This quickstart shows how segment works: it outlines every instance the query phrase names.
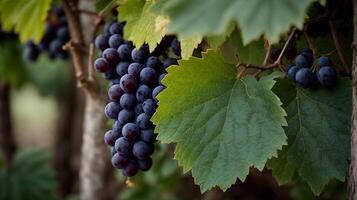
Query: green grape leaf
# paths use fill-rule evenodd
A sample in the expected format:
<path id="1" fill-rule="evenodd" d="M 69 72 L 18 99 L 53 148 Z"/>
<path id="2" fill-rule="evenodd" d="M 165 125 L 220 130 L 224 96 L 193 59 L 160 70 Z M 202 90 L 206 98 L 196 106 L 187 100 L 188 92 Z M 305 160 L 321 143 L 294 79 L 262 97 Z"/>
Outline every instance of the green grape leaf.
<path id="1" fill-rule="evenodd" d="M 222 34 L 232 20 L 238 23 L 242 32 L 243 43 L 246 44 L 259 38 L 263 33 L 270 42 L 278 42 L 280 34 L 287 32 L 292 25 L 302 27 L 305 11 L 313 0 L 303 0 L 299 1 L 293 0 L 234 0 L 223 0 L 219 1 L 215 0 L 208 0 L 203 3 L 199 0 L 172 0 L 160 2 L 160 13 L 168 15 L 171 21 L 169 25 L 169 32 L 185 36 L 197 35 L 217 35 Z"/>
<path id="2" fill-rule="evenodd" d="M 19 34 L 20 40 L 25 43 L 28 40 L 34 40 L 35 42 L 39 42 L 44 34 L 45 26 L 45 21 L 47 13 L 50 8 L 51 0 L 2 0 L 0 3 L 0 17 L 3 29 L 9 31 L 14 28 L 15 32 Z"/>
<path id="3" fill-rule="evenodd" d="M 160 141 L 166 143 L 176 143 L 175 156 L 185 172 L 192 169 L 192 175 L 203 192 L 217 185 L 224 190 L 230 187 L 237 179 L 244 180 L 249 172 L 249 167 L 254 166 L 260 170 L 264 168 L 267 159 L 277 155 L 277 151 L 286 143 L 286 137 L 282 127 L 287 125 L 285 118 L 286 114 L 282 107 L 279 99 L 271 90 L 275 83 L 274 79 L 278 77 L 277 73 L 262 77 L 258 82 L 253 76 L 246 76 L 238 80 L 235 65 L 226 62 L 221 53 L 215 50 L 209 50 L 200 58 L 192 57 L 188 60 L 179 60 L 179 66 L 172 66 L 168 68 L 168 74 L 162 82 L 168 87 L 158 95 L 159 106 L 153 118 Z"/>
<path id="4" fill-rule="evenodd" d="M 252 42 L 247 45 L 244 45 L 242 39 L 240 31 L 239 32 L 236 28 L 232 33 L 228 39 L 228 43 L 232 46 L 240 60 L 241 61 L 247 63 L 259 65 L 263 63 L 266 51 L 264 47 L 264 41 L 262 37 L 258 40 Z"/>
<path id="5" fill-rule="evenodd" d="M 339 180 L 344 181 L 349 159 L 350 133 L 350 123 L 352 106 L 351 97 L 351 81 L 347 79 L 340 79 L 339 83 L 334 89 L 327 89 L 321 88 L 317 90 L 303 89 L 292 85 L 291 81 L 285 80 L 279 81 L 274 90 L 281 98 L 288 114 L 288 126 L 285 131 L 288 137 L 288 146 L 286 146 L 279 152 L 278 157 L 271 159 L 268 163 L 268 167 L 273 170 L 273 174 L 281 184 L 287 183 L 293 179 L 296 174 L 302 177 L 307 182 L 314 193 L 319 194 L 330 179 L 335 178 Z"/>
<path id="6" fill-rule="evenodd" d="M 194 37 L 184 38 L 180 38 L 181 52 L 181 58 L 184 59 L 188 59 L 192 54 L 194 50 L 202 40 L 202 37 L 198 36 L 192 36 Z"/>
<path id="7" fill-rule="evenodd" d="M 214 48 L 218 48 L 221 44 L 225 42 L 227 39 L 232 33 L 235 29 L 235 24 L 231 23 L 228 27 L 223 34 L 219 35 L 215 35 L 207 36 L 207 40 L 210 46 L 210 47 Z"/>
<path id="8" fill-rule="evenodd" d="M 149 10 L 152 4 L 152 1 L 138 0 L 129 0 L 131 1 L 126 1 L 123 5 L 119 7 L 119 19 L 127 22 L 125 27 L 124 36 L 127 39 L 132 41 L 138 48 L 145 43 L 149 44 L 150 51 L 153 51 L 162 38 L 165 34 L 166 29 L 161 29 L 156 32 L 156 21 L 159 16 Z"/>
<path id="9" fill-rule="evenodd" d="M 17 153 L 13 161 L 12 168 L 8 171 L 0 171 L 0 199 L 4 199 L 15 200 L 19 199 L 24 200 L 56 200 L 54 193 L 55 189 L 55 181 L 54 174 L 49 165 L 49 157 L 48 152 L 38 149 L 33 149 L 31 150 L 24 150 Z"/>

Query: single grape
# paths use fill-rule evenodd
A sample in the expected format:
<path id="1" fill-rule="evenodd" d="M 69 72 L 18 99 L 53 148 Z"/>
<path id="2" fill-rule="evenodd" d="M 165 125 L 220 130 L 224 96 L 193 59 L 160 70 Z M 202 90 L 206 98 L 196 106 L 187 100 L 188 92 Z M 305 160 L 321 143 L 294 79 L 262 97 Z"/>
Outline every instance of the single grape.
<path id="1" fill-rule="evenodd" d="M 119 56 L 121 60 L 125 61 L 129 61 L 131 60 L 131 56 L 132 46 L 128 44 L 123 44 L 119 46 L 118 49 Z"/>
<path id="2" fill-rule="evenodd" d="M 105 115 L 109 118 L 113 119 L 117 119 L 118 115 L 121 111 L 119 110 L 121 109 L 119 104 L 115 102 L 111 102 L 107 104 L 105 108 Z"/>
<path id="3" fill-rule="evenodd" d="M 133 160 L 130 160 L 128 164 L 126 165 L 122 171 L 123 175 L 127 177 L 131 177 L 136 175 L 138 171 L 139 167 L 137 162 Z"/>
<path id="4" fill-rule="evenodd" d="M 152 159 L 149 157 L 145 159 L 138 160 L 139 169 L 143 171 L 147 171 L 151 168 L 152 164 Z"/>
<path id="5" fill-rule="evenodd" d="M 139 103 L 135 106 L 134 111 L 136 115 L 138 115 L 142 113 L 143 113 L 142 105 L 143 104 Z"/>
<path id="6" fill-rule="evenodd" d="M 156 134 L 154 133 L 154 129 L 143 129 L 142 131 L 141 129 L 140 136 L 141 140 L 145 141 L 146 142 L 151 143 L 155 142 L 156 138 Z"/>
<path id="7" fill-rule="evenodd" d="M 98 72 L 104 73 L 104 72 L 109 70 L 110 68 L 110 64 L 103 58 L 99 58 L 95 60 L 94 67 Z"/>
<path id="8" fill-rule="evenodd" d="M 122 76 L 120 80 L 120 86 L 122 90 L 128 93 L 136 92 L 135 91 L 136 89 L 138 84 L 136 78 L 133 76 L 129 74 L 125 74 L 127 75 Z"/>
<path id="9" fill-rule="evenodd" d="M 128 74 L 133 75 L 135 77 L 139 78 L 140 72 L 144 67 L 142 64 L 134 62 L 135 63 L 131 63 L 128 68 Z"/>
<path id="10" fill-rule="evenodd" d="M 107 22 L 104 26 L 104 34 L 107 35 L 111 35 L 110 30 L 111 25 L 115 23 L 115 20 L 111 20 L 113 21 Z"/>
<path id="11" fill-rule="evenodd" d="M 326 66 L 330 66 L 332 65 L 331 61 L 328 57 L 324 56 L 320 56 L 322 57 L 318 58 L 317 62 L 317 66 L 321 68 L 322 67 Z"/>
<path id="12" fill-rule="evenodd" d="M 125 94 L 121 96 L 120 100 L 120 104 L 122 108 L 130 109 L 134 107 L 136 104 L 136 99 L 134 95 L 129 93 L 125 93 Z"/>
<path id="13" fill-rule="evenodd" d="M 145 129 L 149 128 L 153 126 L 152 122 L 150 121 L 150 117 L 146 114 L 145 113 L 141 113 L 141 114 L 137 116 L 136 120 L 136 124 L 140 127 L 138 128 Z"/>
<path id="14" fill-rule="evenodd" d="M 130 63 L 125 61 L 123 61 L 119 62 L 116 66 L 116 70 L 117 74 L 120 74 L 118 75 L 122 76 L 128 73 L 128 68 Z"/>
<path id="15" fill-rule="evenodd" d="M 128 163 L 128 158 L 118 153 L 115 153 L 113 157 L 112 158 L 112 164 L 115 168 L 119 169 L 123 169 Z"/>
<path id="16" fill-rule="evenodd" d="M 120 60 L 118 52 L 113 48 L 108 48 L 103 51 L 103 57 L 109 64 L 116 65 Z"/>
<path id="17" fill-rule="evenodd" d="M 288 69 L 287 73 L 288 77 L 292 79 L 293 80 L 295 80 L 295 76 L 297 72 L 300 68 L 294 65 Z"/>
<path id="18" fill-rule="evenodd" d="M 172 42 L 171 45 L 172 50 L 175 55 L 180 56 L 181 54 L 181 48 L 180 43 L 176 37 Z"/>
<path id="19" fill-rule="evenodd" d="M 165 69 L 172 65 L 177 65 L 178 63 L 176 59 L 172 58 L 168 58 L 164 60 L 163 66 Z"/>
<path id="20" fill-rule="evenodd" d="M 108 41 L 109 39 L 109 37 L 104 35 L 98 35 L 95 40 L 95 45 L 98 50 L 103 51 L 109 47 Z"/>
<path id="21" fill-rule="evenodd" d="M 148 99 L 144 101 L 142 105 L 144 113 L 145 113 L 150 116 L 151 116 L 155 113 L 157 106 L 156 102 L 152 99 Z"/>
<path id="22" fill-rule="evenodd" d="M 104 141 L 107 145 L 112 146 L 114 146 L 116 140 L 118 139 L 116 134 L 111 130 L 107 131 L 104 135 Z"/>
<path id="23" fill-rule="evenodd" d="M 108 91 L 108 95 L 110 100 L 113 101 L 119 102 L 121 97 L 124 93 L 125 92 L 121 89 L 119 84 L 118 84 L 111 86 Z"/>
<path id="24" fill-rule="evenodd" d="M 149 85 L 150 85 L 150 86 L 155 84 L 157 80 L 157 75 L 156 71 L 152 68 L 148 67 L 146 67 L 142 69 L 140 73 L 140 79 L 144 84 Z"/>
<path id="25" fill-rule="evenodd" d="M 134 123 L 128 123 L 124 125 L 122 131 L 122 135 L 130 141 L 135 141 L 140 135 L 140 130 L 138 126 Z"/>
<path id="26" fill-rule="evenodd" d="M 164 73 L 160 75 L 158 79 L 158 83 L 161 85 L 163 85 L 162 82 L 163 78 L 168 74 L 166 73 Z"/>
<path id="27" fill-rule="evenodd" d="M 110 34 L 116 34 L 123 35 L 123 25 L 121 23 L 117 22 L 116 22 L 112 24 L 111 25 L 109 29 Z"/>
<path id="28" fill-rule="evenodd" d="M 40 53 L 38 49 L 35 45 L 26 45 L 24 52 L 24 57 L 28 60 L 34 62 L 37 60 Z"/>
<path id="29" fill-rule="evenodd" d="M 132 151 L 133 144 L 126 138 L 125 137 L 121 137 L 117 139 L 115 143 L 115 149 L 119 154 L 124 155 L 130 155 Z"/>
<path id="30" fill-rule="evenodd" d="M 122 134 L 122 129 L 123 125 L 117 120 L 116 120 L 113 125 L 112 127 L 112 131 L 117 133 L 119 135 L 117 136 L 123 137 L 121 136 Z"/>
<path id="31" fill-rule="evenodd" d="M 69 41 L 70 37 L 69 32 L 69 30 L 67 26 L 62 26 L 64 27 L 60 27 L 57 31 L 56 34 L 59 39 L 64 43 L 68 41 Z"/>
<path id="32" fill-rule="evenodd" d="M 117 34 L 115 34 L 111 36 L 110 37 L 108 42 L 110 47 L 116 49 L 121 45 L 124 44 L 124 40 L 121 35 Z"/>
<path id="33" fill-rule="evenodd" d="M 304 52 L 300 54 L 303 55 L 305 58 L 307 62 L 307 66 L 310 67 L 313 65 L 314 57 L 313 59 L 313 54 L 311 54 L 307 52 Z"/>
<path id="34" fill-rule="evenodd" d="M 162 63 L 158 57 L 154 56 L 150 56 L 147 60 L 146 62 L 146 66 L 149 67 L 150 67 L 156 70 L 156 71 L 160 71 L 162 67 Z"/>
<path id="35" fill-rule="evenodd" d="M 161 86 L 157 86 L 153 91 L 152 94 L 152 98 L 157 101 L 159 100 L 156 98 L 159 93 L 164 89 L 165 89 L 165 87 L 160 85 Z"/>
<path id="36" fill-rule="evenodd" d="M 295 79 L 297 83 L 301 85 L 301 86 L 305 88 L 312 87 L 314 83 L 314 75 L 310 68 L 302 68 L 298 70 L 295 76 Z"/>
<path id="37" fill-rule="evenodd" d="M 137 141 L 133 146 L 133 155 L 138 159 L 145 159 L 149 157 L 154 151 L 154 146 L 151 144 L 147 143 L 143 141 Z"/>
<path id="38" fill-rule="evenodd" d="M 124 109 L 120 111 L 118 115 L 118 120 L 121 124 L 125 124 L 129 122 L 132 122 L 135 118 L 135 113 L 133 111 L 125 109 Z"/>
<path id="39" fill-rule="evenodd" d="M 305 68 L 310 66 L 308 66 L 308 62 L 305 57 L 306 56 L 304 56 L 301 54 L 299 54 L 296 58 L 295 60 L 296 66 L 300 68 Z"/>
<path id="40" fill-rule="evenodd" d="M 139 102 L 143 102 L 147 99 L 152 97 L 151 96 L 152 90 L 148 86 L 143 84 L 139 86 L 136 92 L 136 97 Z"/>
<path id="41" fill-rule="evenodd" d="M 325 87 L 331 87 L 335 85 L 336 85 L 337 80 L 337 76 L 336 72 L 332 67 L 328 66 L 323 66 L 325 67 L 320 68 L 318 72 L 318 79 L 321 85 Z"/>
<path id="42" fill-rule="evenodd" d="M 141 63 L 145 63 L 145 62 L 147 59 L 149 55 L 149 49 L 147 45 L 144 45 L 139 49 L 134 48 L 131 53 L 132 60 L 134 60 L 136 62 Z"/>

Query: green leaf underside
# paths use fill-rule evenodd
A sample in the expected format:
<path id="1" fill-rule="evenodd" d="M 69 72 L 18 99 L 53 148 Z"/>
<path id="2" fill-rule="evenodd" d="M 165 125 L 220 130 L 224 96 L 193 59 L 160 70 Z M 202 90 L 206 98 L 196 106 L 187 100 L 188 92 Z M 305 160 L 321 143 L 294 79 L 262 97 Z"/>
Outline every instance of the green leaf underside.
<path id="1" fill-rule="evenodd" d="M 45 27 L 45 21 L 47 14 L 47 12 L 50 8 L 51 0 L 4 0 L 0 2 L 0 16 L 3 28 L 8 31 L 14 28 L 19 35 L 22 42 L 24 42 L 31 39 L 39 43 L 43 35 Z"/>
<path id="2" fill-rule="evenodd" d="M 208 0 L 203 3 L 199 0 L 170 0 L 172 1 L 161 2 L 160 11 L 168 15 L 171 20 L 169 27 L 169 32 L 176 33 L 183 36 L 200 35 L 223 34 L 230 21 L 233 20 L 237 22 L 242 31 L 243 43 L 246 44 L 264 34 L 269 41 L 274 42 L 278 42 L 280 34 L 287 32 L 292 25 L 300 27 L 302 26 L 305 11 L 312 0 L 303 0 L 299 1 L 293 0 L 242 0 L 223 0 L 219 1 L 215 0 Z"/>
<path id="3" fill-rule="evenodd" d="M 273 170 L 273 174 L 281 184 L 291 181 L 294 175 L 297 174 L 303 178 L 309 185 L 315 194 L 319 194 L 330 179 L 335 178 L 342 181 L 345 179 L 345 174 L 347 169 L 349 156 L 350 137 L 351 99 L 351 84 L 350 80 L 344 79 L 340 79 L 338 86 L 330 90 L 328 89 L 309 90 L 296 87 L 286 80 L 284 80 L 276 86 L 284 85 L 284 90 L 277 87 L 278 95 L 282 91 L 289 94 L 279 95 L 284 103 L 288 114 L 288 126 L 285 131 L 288 137 L 288 143 L 279 154 L 278 158 L 271 159 L 268 163 L 268 167 Z"/>
<path id="4" fill-rule="evenodd" d="M 158 139 L 166 143 L 176 143 L 175 157 L 186 172 L 192 168 L 192 175 L 203 192 L 217 185 L 224 190 L 230 187 L 237 179 L 244 180 L 248 173 L 250 166 L 255 166 L 261 171 L 264 167 L 267 159 L 277 155 L 277 150 L 286 144 L 286 137 L 282 126 L 287 125 L 285 118 L 286 112 L 280 107 L 281 103 L 279 99 L 271 90 L 275 82 L 274 79 L 279 75 L 275 74 L 263 77 L 260 81 L 256 81 L 252 76 L 247 76 L 239 80 L 236 79 L 236 70 L 234 65 L 226 63 L 220 52 L 209 50 L 202 59 L 193 57 L 188 60 L 179 61 L 179 66 L 171 66 L 168 70 L 168 74 L 162 82 L 168 87 L 158 96 L 159 102 L 159 107 L 153 118 L 158 134 Z"/>
<path id="5" fill-rule="evenodd" d="M 127 0 L 123 5 L 119 7 L 119 19 L 127 22 L 125 27 L 124 36 L 127 39 L 132 41 L 138 48 L 145 43 L 148 43 L 151 53 L 157 45 L 161 40 L 163 35 L 160 33 L 155 31 L 155 22 L 157 15 L 151 12 L 150 8 L 152 4 L 152 1 L 138 0 Z"/>

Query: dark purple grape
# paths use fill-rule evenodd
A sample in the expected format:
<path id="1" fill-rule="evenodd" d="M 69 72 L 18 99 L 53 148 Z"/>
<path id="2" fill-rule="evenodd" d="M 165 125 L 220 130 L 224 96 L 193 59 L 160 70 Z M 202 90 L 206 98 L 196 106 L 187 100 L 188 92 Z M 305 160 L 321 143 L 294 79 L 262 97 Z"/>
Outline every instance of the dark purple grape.
<path id="1" fill-rule="evenodd" d="M 163 90 L 165 89 L 165 87 L 160 85 L 161 86 L 157 86 L 153 91 L 152 94 L 152 98 L 157 101 L 159 100 L 156 98 L 159 93 Z"/>
<path id="2" fill-rule="evenodd" d="M 175 55 L 180 56 L 181 54 L 181 48 L 180 43 L 176 37 L 172 42 L 171 45 L 172 50 Z"/>
<path id="3" fill-rule="evenodd" d="M 108 91 L 108 95 L 110 100 L 113 101 L 119 102 L 121 97 L 125 92 L 121 89 L 119 84 L 117 84 L 112 86 L 111 86 Z"/>
<path id="4" fill-rule="evenodd" d="M 117 74 L 120 74 L 118 75 L 122 76 L 128 73 L 128 68 L 130 63 L 128 62 L 123 61 L 119 62 L 116 66 L 116 70 Z"/>
<path id="5" fill-rule="evenodd" d="M 305 56 L 301 54 L 297 56 L 295 60 L 296 66 L 299 68 L 308 68 L 309 66 L 308 67 L 308 62 Z"/>
<path id="6" fill-rule="evenodd" d="M 152 99 L 148 99 L 144 101 L 142 105 L 144 113 L 145 113 L 150 116 L 151 116 L 155 113 L 157 106 L 156 102 Z"/>
<path id="7" fill-rule="evenodd" d="M 125 94 L 121 96 L 120 101 L 121 108 L 122 107 L 128 109 L 134 108 L 134 107 L 136 104 L 136 99 L 134 95 L 129 93 L 125 93 Z"/>
<path id="8" fill-rule="evenodd" d="M 69 32 L 69 30 L 67 26 L 62 26 L 64 27 L 60 27 L 57 31 L 56 34 L 59 39 L 64 43 L 68 41 L 69 41 L 70 37 Z"/>
<path id="9" fill-rule="evenodd" d="M 28 60 L 32 62 L 34 62 L 38 59 L 40 52 L 36 46 L 37 45 L 26 45 L 24 52 L 24 57 Z"/>
<path id="10" fill-rule="evenodd" d="M 117 119 L 118 118 L 118 114 L 122 111 L 119 110 L 121 109 L 119 103 L 113 102 L 111 102 L 107 104 L 105 108 L 105 115 L 109 118 L 113 119 Z"/>
<path id="11" fill-rule="evenodd" d="M 95 40 L 95 45 L 98 50 L 103 51 L 108 48 L 109 48 L 109 44 L 108 43 L 109 37 L 104 35 L 98 35 Z"/>
<path id="12" fill-rule="evenodd" d="M 137 124 L 139 128 L 144 129 L 145 129 L 149 128 L 153 126 L 152 122 L 150 121 L 150 117 L 146 114 L 145 113 L 141 113 L 140 116 L 139 114 L 136 120 L 136 124 Z"/>
<path id="13" fill-rule="evenodd" d="M 127 177 L 131 177 L 136 175 L 138 171 L 139 167 L 137 162 L 133 160 L 130 160 L 129 162 L 122 171 L 123 175 Z"/>
<path id="14" fill-rule="evenodd" d="M 113 20 L 109 22 L 104 25 L 104 31 L 105 35 L 111 35 L 110 30 L 111 25 L 115 23 L 115 20 Z"/>
<path id="15" fill-rule="evenodd" d="M 139 139 L 140 134 L 140 130 L 138 126 L 134 123 L 128 123 L 124 125 L 122 131 L 122 135 L 130 141 L 135 141 L 138 137 Z"/>
<path id="16" fill-rule="evenodd" d="M 149 156 L 148 158 L 140 160 L 138 160 L 139 169 L 143 171 L 147 171 L 151 168 L 152 164 L 152 160 Z"/>
<path id="17" fill-rule="evenodd" d="M 137 90 L 136 93 L 136 98 L 139 102 L 143 102 L 147 99 L 152 97 L 151 96 L 152 90 L 146 85 L 140 85 Z"/>
<path id="18" fill-rule="evenodd" d="M 321 68 L 322 67 L 327 66 L 331 66 L 332 64 L 331 60 L 327 57 L 325 56 L 320 56 L 322 57 L 318 58 L 317 62 L 317 66 Z"/>
<path id="19" fill-rule="evenodd" d="M 111 25 L 109 29 L 110 34 L 116 34 L 123 35 L 123 25 L 120 23 L 116 22 L 112 24 Z"/>
<path id="20" fill-rule="evenodd" d="M 127 157 L 122 155 L 118 153 L 116 153 L 112 158 L 112 164 L 115 168 L 119 169 L 123 169 L 128 163 L 128 159 Z"/>
<path id="21" fill-rule="evenodd" d="M 325 87 L 331 87 L 336 85 L 337 80 L 337 76 L 336 72 L 332 67 L 328 66 L 323 66 L 325 67 L 321 67 L 318 72 L 318 79 L 321 85 Z"/>
<path id="22" fill-rule="evenodd" d="M 290 67 L 287 72 L 288 77 L 295 81 L 295 76 L 297 72 L 300 68 L 294 65 Z"/>
<path id="23" fill-rule="evenodd" d="M 55 53 L 60 51 L 62 50 L 63 42 L 61 40 L 57 39 L 56 39 L 52 41 L 51 42 L 49 47 L 49 51 L 55 54 Z"/>
<path id="24" fill-rule="evenodd" d="M 154 151 L 154 147 L 153 145 L 142 141 L 137 141 L 133 146 L 133 155 L 138 159 L 145 159 L 149 157 Z"/>
<path id="25" fill-rule="evenodd" d="M 118 52 L 113 48 L 108 48 L 103 51 L 103 57 L 109 64 L 116 65 L 120 60 Z"/>
<path id="26" fill-rule="evenodd" d="M 104 140 L 106 144 L 110 146 L 114 146 L 115 142 L 118 138 L 116 134 L 111 130 L 110 130 L 106 132 L 104 136 Z"/>
<path id="27" fill-rule="evenodd" d="M 132 93 L 135 92 L 136 89 L 138 84 L 136 78 L 133 76 L 129 74 L 125 74 L 127 75 L 122 76 L 120 80 L 120 86 L 122 90 L 128 93 Z"/>
<path id="28" fill-rule="evenodd" d="M 139 78 L 140 72 L 144 67 L 142 64 L 138 63 L 134 63 L 136 62 L 132 63 L 131 63 L 128 68 L 128 74 L 133 75 L 135 77 Z"/>
<path id="29" fill-rule="evenodd" d="M 112 127 L 112 131 L 116 133 L 119 137 L 122 137 L 122 124 L 117 120 L 116 120 L 113 125 Z"/>
<path id="30" fill-rule="evenodd" d="M 135 113 L 133 111 L 125 109 L 124 109 L 120 111 L 118 115 L 118 121 L 122 124 L 126 124 L 126 123 L 134 121 L 135 117 Z"/>
<path id="31" fill-rule="evenodd" d="M 164 60 L 163 66 L 165 69 L 172 65 L 178 65 L 178 63 L 176 59 L 172 58 L 168 58 Z"/>
<path id="32" fill-rule="evenodd" d="M 146 142 L 151 143 L 155 142 L 156 138 L 156 134 L 154 133 L 154 129 L 143 129 L 145 130 L 141 130 L 140 136 L 141 140 L 145 141 Z"/>
<path id="33" fill-rule="evenodd" d="M 131 60 L 131 56 L 132 46 L 128 44 L 123 44 L 119 46 L 118 49 L 119 56 L 121 60 L 125 61 L 129 61 Z"/>
<path id="34" fill-rule="evenodd" d="M 124 44 L 124 40 L 121 35 L 117 34 L 113 34 L 115 35 L 110 36 L 109 41 L 109 43 L 108 41 L 110 47 L 116 49 L 121 45 Z"/>
<path id="35" fill-rule="evenodd" d="M 110 69 L 104 72 L 103 77 L 104 79 L 109 80 L 113 80 L 117 78 L 118 76 L 115 70 L 111 68 Z"/>
<path id="36" fill-rule="evenodd" d="M 108 63 L 107 62 L 104 58 L 99 58 L 95 60 L 94 67 L 98 72 L 104 73 L 104 72 L 109 70 L 110 68 L 110 64 Z"/>
<path id="37" fill-rule="evenodd" d="M 132 60 L 134 60 L 136 62 L 141 63 L 145 63 L 145 62 L 147 59 L 149 55 L 149 49 L 147 45 L 143 45 L 140 49 L 136 49 L 136 48 L 132 50 L 131 54 Z"/>
<path id="38" fill-rule="evenodd" d="M 119 153 L 117 154 L 126 155 L 130 155 L 132 151 L 133 144 L 126 138 L 125 137 L 121 137 L 117 139 L 115 143 L 115 150 Z"/>
<path id="39" fill-rule="evenodd" d="M 134 111 L 136 115 L 138 115 L 142 113 L 143 113 L 142 105 L 143 104 L 139 103 L 135 106 Z"/>
<path id="40" fill-rule="evenodd" d="M 150 67 L 156 70 L 156 71 L 160 71 L 162 67 L 162 63 L 158 57 L 154 56 L 150 56 L 147 60 L 146 62 L 146 66 L 149 67 Z"/>
<path id="41" fill-rule="evenodd" d="M 315 81 L 314 80 L 314 75 L 310 68 L 302 68 L 298 70 L 295 76 L 295 81 L 303 87 L 306 88 L 311 87 L 313 86 Z"/>
<path id="42" fill-rule="evenodd" d="M 309 66 L 310 68 L 313 64 L 313 59 L 314 61 L 313 54 L 307 53 L 308 52 L 304 52 L 300 55 L 303 55 L 306 59 L 308 68 Z"/>
<path id="43" fill-rule="evenodd" d="M 158 83 L 161 85 L 163 85 L 162 82 L 163 78 L 168 74 L 166 73 L 164 73 L 160 75 L 158 79 Z"/>
<path id="44" fill-rule="evenodd" d="M 155 84 L 157 80 L 157 75 L 156 71 L 152 68 L 148 67 L 146 67 L 142 69 L 140 73 L 140 79 L 144 84 L 149 85 L 151 86 Z"/>

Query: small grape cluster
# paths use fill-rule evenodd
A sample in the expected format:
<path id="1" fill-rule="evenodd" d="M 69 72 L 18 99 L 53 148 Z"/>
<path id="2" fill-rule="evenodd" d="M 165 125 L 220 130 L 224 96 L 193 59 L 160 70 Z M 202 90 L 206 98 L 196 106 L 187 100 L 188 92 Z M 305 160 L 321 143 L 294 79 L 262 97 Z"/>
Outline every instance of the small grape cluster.
<path id="1" fill-rule="evenodd" d="M 312 50 L 307 48 L 300 49 L 300 53 L 295 59 L 295 64 L 288 65 L 287 76 L 293 80 L 301 86 L 305 88 L 316 88 L 320 85 L 327 88 L 332 87 L 337 84 L 337 74 L 333 67 L 332 68 L 332 63 L 330 59 L 326 56 L 322 56 L 317 59 L 316 67 L 317 65 L 317 74 L 312 69 L 314 59 Z"/>
<path id="2" fill-rule="evenodd" d="M 105 25 L 104 30 L 104 34 L 97 36 L 95 43 L 96 47 L 99 51 L 100 57 L 94 61 L 94 66 L 95 70 L 103 74 L 104 78 L 110 81 L 110 87 L 108 93 L 109 98 L 111 102 L 107 104 L 104 111 L 107 117 L 115 120 L 111 130 L 107 131 L 104 136 L 105 143 L 111 147 L 112 159 L 112 165 L 118 169 L 121 169 L 124 176 L 130 177 L 135 175 L 139 170 L 146 171 L 150 169 L 152 165 L 152 161 L 151 156 L 154 151 L 154 144 L 156 140 L 156 135 L 154 132 L 154 126 L 150 119 L 155 112 L 158 105 L 156 96 L 165 88 L 161 81 L 166 74 L 166 68 L 171 65 L 178 64 L 176 58 L 168 58 L 166 52 L 169 47 L 178 56 L 181 51 L 179 41 L 171 36 L 164 37 L 162 41 L 150 55 L 148 46 L 145 44 L 137 49 L 131 42 L 123 39 L 123 28 L 126 24 L 114 21 Z"/>
<path id="3" fill-rule="evenodd" d="M 56 59 L 56 58 L 64 60 L 69 58 L 69 51 L 63 50 L 62 46 L 70 40 L 69 28 L 68 27 L 67 19 L 62 8 L 58 7 L 54 7 L 49 13 L 46 20 L 45 32 L 39 44 L 37 46 L 32 40 L 28 41 L 25 47 L 24 56 L 27 60 L 34 62 L 38 59 L 39 56 L 42 51 L 47 52 L 50 59 Z"/>

